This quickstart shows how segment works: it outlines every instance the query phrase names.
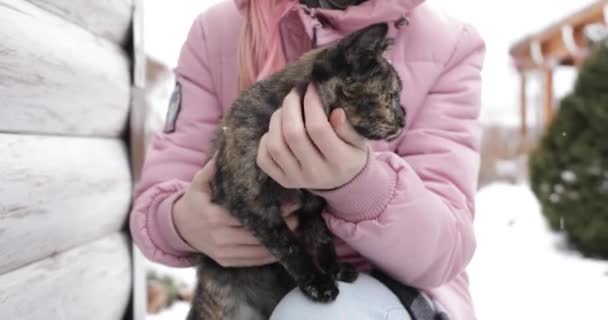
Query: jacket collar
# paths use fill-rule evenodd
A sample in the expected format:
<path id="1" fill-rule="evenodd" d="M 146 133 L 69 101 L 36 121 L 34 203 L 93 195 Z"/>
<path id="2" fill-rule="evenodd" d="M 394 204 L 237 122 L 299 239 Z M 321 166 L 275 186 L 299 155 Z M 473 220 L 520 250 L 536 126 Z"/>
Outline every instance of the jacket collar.
<path id="1" fill-rule="evenodd" d="M 368 0 L 360 5 L 348 7 L 346 10 L 337 10 L 313 8 L 308 8 L 299 4 L 295 4 L 289 7 L 288 11 L 282 17 L 289 17 L 295 11 L 299 17 L 309 37 L 315 40 L 316 46 L 323 46 L 340 39 L 351 33 L 374 23 L 386 22 L 395 26 L 404 21 L 409 13 L 416 7 L 424 2 L 424 0 Z M 250 1 L 256 0 L 234 0 L 237 6 L 240 10 L 244 10 Z"/>

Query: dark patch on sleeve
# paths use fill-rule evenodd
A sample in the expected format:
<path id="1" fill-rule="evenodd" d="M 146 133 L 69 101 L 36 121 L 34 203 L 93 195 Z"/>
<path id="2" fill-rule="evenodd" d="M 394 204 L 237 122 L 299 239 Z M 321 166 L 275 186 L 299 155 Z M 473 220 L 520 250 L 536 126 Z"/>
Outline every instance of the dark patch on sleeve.
<path id="1" fill-rule="evenodd" d="M 176 129 L 176 125 L 179 114 L 181 110 L 182 98 L 182 92 L 180 83 L 176 82 L 175 88 L 171 96 L 167 113 L 166 117 L 165 124 L 163 131 L 165 133 L 173 133 Z"/>

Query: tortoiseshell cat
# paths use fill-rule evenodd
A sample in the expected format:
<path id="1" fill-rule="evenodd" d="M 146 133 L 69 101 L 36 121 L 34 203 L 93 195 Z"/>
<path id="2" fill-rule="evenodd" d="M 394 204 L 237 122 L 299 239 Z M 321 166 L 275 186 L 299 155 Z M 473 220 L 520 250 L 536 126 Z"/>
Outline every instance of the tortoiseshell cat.
<path id="1" fill-rule="evenodd" d="M 352 265 L 338 263 L 332 237 L 320 214 L 324 206 L 324 200 L 305 190 L 284 188 L 274 181 L 256 165 L 257 152 L 260 139 L 267 131 L 272 113 L 280 107 L 286 95 L 294 88 L 302 90 L 311 82 L 316 85 L 327 114 L 337 107 L 343 108 L 350 122 L 358 133 L 371 140 L 389 139 L 398 136 L 405 124 L 405 112 L 400 103 L 401 82 L 396 71 L 382 56 L 392 41 L 387 38 L 388 24 L 376 24 L 356 32 L 331 47 L 311 51 L 282 71 L 248 88 L 237 99 L 216 132 L 214 147 L 217 152 L 216 162 L 217 170 L 212 182 L 212 201 L 227 208 L 280 262 L 267 266 L 248 268 L 223 268 L 208 257 L 201 256 L 198 262 L 198 283 L 188 320 L 250 320 L 267 319 L 282 297 L 297 285 L 307 297 L 319 302 L 333 301 L 338 294 L 337 281 L 353 282 L 358 274 Z M 302 207 L 298 211 L 300 226 L 297 236 L 290 231 L 284 221 L 280 209 L 281 203 L 298 200 Z"/>

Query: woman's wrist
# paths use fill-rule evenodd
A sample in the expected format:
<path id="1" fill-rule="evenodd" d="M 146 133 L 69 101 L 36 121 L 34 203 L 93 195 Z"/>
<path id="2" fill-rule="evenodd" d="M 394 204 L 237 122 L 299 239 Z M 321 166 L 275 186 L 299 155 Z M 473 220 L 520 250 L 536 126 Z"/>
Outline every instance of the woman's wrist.
<path id="1" fill-rule="evenodd" d="M 335 189 L 324 191 L 311 190 L 313 193 L 326 199 L 328 204 L 328 209 L 332 214 L 341 218 L 347 221 L 355 222 L 373 219 L 382 211 L 393 196 L 397 181 L 397 173 L 385 162 L 376 158 L 373 152 L 369 151 L 367 161 L 362 170 L 350 181 L 344 185 Z"/>
<path id="2" fill-rule="evenodd" d="M 330 193 L 334 191 L 339 190 L 350 184 L 359 177 L 366 168 L 368 164 L 370 151 L 369 148 L 366 147 L 365 151 L 363 151 L 365 160 L 360 161 L 360 165 L 355 168 L 353 168 L 352 173 L 349 178 L 344 181 L 346 182 L 340 182 L 340 184 L 334 187 L 325 189 L 318 189 L 311 188 L 307 189 L 313 193 L 320 193 L 318 194 L 326 193 Z"/>
<path id="3" fill-rule="evenodd" d="M 168 199 L 170 207 L 169 213 L 170 221 L 167 226 L 168 229 L 166 234 L 169 239 L 167 239 L 175 248 L 181 251 L 192 252 L 198 251 L 188 242 L 188 234 L 187 229 L 189 218 L 189 211 L 184 193 L 179 193 Z"/>

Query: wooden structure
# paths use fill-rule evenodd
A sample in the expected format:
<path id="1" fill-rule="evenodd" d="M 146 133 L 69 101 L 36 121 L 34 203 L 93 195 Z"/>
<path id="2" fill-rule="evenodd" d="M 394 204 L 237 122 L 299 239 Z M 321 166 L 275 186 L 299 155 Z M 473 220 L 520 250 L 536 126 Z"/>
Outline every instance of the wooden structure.
<path id="1" fill-rule="evenodd" d="M 510 53 L 521 78 L 520 95 L 521 134 L 526 135 L 528 127 L 526 117 L 527 112 L 526 97 L 526 73 L 530 71 L 542 71 L 543 93 L 543 109 L 544 117 L 543 122 L 545 126 L 551 121 L 554 115 L 553 73 L 555 68 L 559 66 L 580 66 L 588 54 L 588 48 L 584 33 L 585 27 L 592 24 L 601 23 L 608 25 L 608 0 L 598 0 L 587 7 L 534 34 L 529 35 L 512 46 Z"/>
<path id="2" fill-rule="evenodd" d="M 0 319 L 143 319 L 143 271 L 134 272 L 139 260 L 126 231 L 133 181 L 137 178 L 143 153 L 143 118 L 141 104 L 145 79 L 141 27 L 141 0 L 80 1 L 62 0 L 0 0 Z"/>

